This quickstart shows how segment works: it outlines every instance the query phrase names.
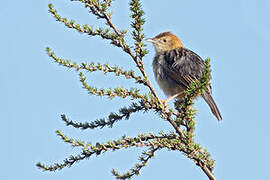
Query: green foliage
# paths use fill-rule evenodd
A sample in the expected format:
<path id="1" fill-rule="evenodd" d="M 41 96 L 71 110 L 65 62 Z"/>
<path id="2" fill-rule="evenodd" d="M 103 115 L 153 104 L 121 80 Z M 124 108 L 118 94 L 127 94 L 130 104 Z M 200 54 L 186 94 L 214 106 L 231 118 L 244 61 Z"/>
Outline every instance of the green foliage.
<path id="1" fill-rule="evenodd" d="M 69 59 L 62 59 L 56 56 L 54 52 L 48 47 L 46 50 L 49 56 L 58 64 L 69 69 L 74 69 L 79 72 L 79 78 L 84 88 L 90 95 L 103 96 L 107 97 L 111 99 L 118 97 L 124 99 L 129 97 L 132 102 L 130 106 L 121 108 L 117 113 L 113 112 L 109 114 L 107 118 L 103 118 L 88 122 L 83 123 L 74 121 L 67 118 L 65 114 L 61 115 L 62 120 L 69 126 L 82 130 L 108 127 L 112 128 L 115 123 L 125 119 L 129 119 L 132 114 L 141 111 L 147 112 L 152 111 L 171 124 L 175 132 L 168 133 L 160 132 L 159 135 L 152 134 L 140 134 L 135 137 L 130 137 L 124 136 L 115 140 L 111 140 L 105 143 L 96 143 L 95 145 L 71 138 L 66 137 L 64 133 L 58 130 L 57 135 L 65 142 L 76 148 L 80 148 L 81 152 L 75 156 L 70 156 L 61 163 L 55 163 L 49 166 L 37 162 L 37 166 L 43 170 L 50 171 L 60 170 L 66 167 L 70 167 L 76 162 L 87 159 L 93 155 L 98 155 L 110 151 L 114 151 L 125 148 L 135 147 L 146 148 L 139 158 L 139 162 L 132 168 L 124 174 L 119 174 L 115 168 L 112 172 L 116 179 L 130 179 L 135 175 L 139 175 L 142 168 L 146 166 L 150 159 L 154 157 L 156 152 L 162 149 L 182 152 L 185 156 L 194 161 L 196 165 L 200 167 L 210 179 L 214 180 L 213 172 L 214 168 L 215 160 L 211 158 L 209 152 L 198 143 L 194 142 L 196 121 L 195 119 L 196 111 L 192 106 L 196 97 L 204 93 L 210 82 L 210 59 L 205 60 L 206 68 L 201 79 L 191 84 L 189 88 L 185 91 L 185 96 L 182 100 L 174 102 L 174 108 L 169 108 L 164 104 L 160 100 L 152 84 L 149 80 L 144 67 L 143 57 L 149 52 L 145 49 L 143 27 L 145 20 L 143 17 L 144 13 L 141 5 L 140 0 L 131 0 L 129 4 L 131 13 L 131 25 L 132 31 L 122 30 L 118 30 L 111 20 L 112 15 L 109 11 L 113 1 L 111 0 L 71 0 L 83 3 L 88 10 L 97 18 L 105 21 L 105 27 L 95 28 L 87 24 L 81 25 L 76 23 L 75 20 L 70 20 L 61 17 L 54 8 L 52 4 L 49 4 L 49 11 L 56 19 L 67 27 L 75 30 L 80 33 L 84 33 L 90 36 L 97 36 L 109 41 L 114 46 L 120 48 L 129 55 L 142 75 L 136 75 L 133 70 L 124 70 L 122 67 L 99 63 L 78 63 Z M 102 88 L 98 88 L 88 84 L 86 79 L 85 72 L 93 73 L 99 71 L 105 74 L 110 73 L 114 74 L 116 78 L 120 76 L 128 80 L 135 82 L 134 87 L 128 90 L 124 87 Z M 131 45 L 125 40 L 127 35 L 133 36 L 134 43 Z M 146 87 L 149 91 L 145 94 L 140 94 L 140 86 Z"/>
<path id="2" fill-rule="evenodd" d="M 146 46 L 143 41 L 145 34 L 141 33 L 143 32 L 143 24 L 145 23 L 145 19 L 143 17 L 144 12 L 143 11 L 141 8 L 141 6 L 140 1 L 134 0 L 132 0 L 130 3 L 130 9 L 132 13 L 131 16 L 133 20 L 131 26 L 134 30 L 132 32 L 133 38 L 135 41 L 135 48 L 136 56 L 139 57 L 140 57 L 140 61 L 141 65 L 143 64 L 142 59 L 148 52 L 144 47 Z"/>

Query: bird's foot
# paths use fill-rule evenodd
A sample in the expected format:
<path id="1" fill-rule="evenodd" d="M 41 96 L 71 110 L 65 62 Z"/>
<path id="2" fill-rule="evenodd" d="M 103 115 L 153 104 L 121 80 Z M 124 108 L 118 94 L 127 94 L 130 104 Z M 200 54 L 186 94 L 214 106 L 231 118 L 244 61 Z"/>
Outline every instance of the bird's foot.
<path id="1" fill-rule="evenodd" d="M 170 97 L 165 100 L 160 100 L 162 103 L 162 105 L 163 103 L 166 111 L 168 110 L 168 105 L 167 105 L 169 101 L 170 101 L 175 98 L 178 97 L 178 96 L 183 94 L 183 92 L 179 92 L 181 93 L 178 93 Z"/>

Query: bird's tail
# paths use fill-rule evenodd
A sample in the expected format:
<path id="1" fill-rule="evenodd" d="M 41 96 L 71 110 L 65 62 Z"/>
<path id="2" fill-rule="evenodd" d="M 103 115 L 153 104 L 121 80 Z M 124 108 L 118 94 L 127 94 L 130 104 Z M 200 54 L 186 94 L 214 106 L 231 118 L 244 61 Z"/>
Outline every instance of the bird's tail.
<path id="1" fill-rule="evenodd" d="M 205 101 L 206 101 L 210 108 L 212 112 L 220 122 L 222 119 L 221 113 L 220 112 L 214 100 L 209 92 L 206 92 L 206 93 L 202 95 Z"/>

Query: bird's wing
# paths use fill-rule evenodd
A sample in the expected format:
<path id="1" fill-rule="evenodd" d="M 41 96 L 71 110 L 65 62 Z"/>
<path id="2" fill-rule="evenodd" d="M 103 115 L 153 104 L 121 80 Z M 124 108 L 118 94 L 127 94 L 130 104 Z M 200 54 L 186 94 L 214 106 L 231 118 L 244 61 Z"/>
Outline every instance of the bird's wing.
<path id="1" fill-rule="evenodd" d="M 201 57 L 197 55 L 197 54 L 190 50 L 185 48 L 177 48 L 179 49 L 172 50 L 164 54 L 165 61 L 167 64 L 167 68 L 165 69 L 166 73 L 169 77 L 180 85 L 183 86 L 187 87 L 193 82 L 200 79 L 202 77 L 205 67 L 206 67 L 204 62 Z"/>

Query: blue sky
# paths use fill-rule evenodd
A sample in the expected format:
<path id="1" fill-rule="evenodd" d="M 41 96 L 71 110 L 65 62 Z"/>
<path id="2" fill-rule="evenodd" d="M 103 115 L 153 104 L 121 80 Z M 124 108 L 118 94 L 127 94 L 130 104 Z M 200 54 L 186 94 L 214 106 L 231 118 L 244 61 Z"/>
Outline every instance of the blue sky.
<path id="1" fill-rule="evenodd" d="M 90 121 L 103 117 L 125 105 L 130 105 L 130 100 L 117 99 L 113 100 L 88 95 L 79 82 L 77 72 L 63 68 L 54 63 L 46 54 L 45 47 L 50 46 L 59 57 L 68 58 L 78 62 L 95 62 L 108 63 L 112 65 L 119 64 L 126 69 L 132 69 L 136 67 L 129 57 L 113 46 L 97 37 L 91 38 L 66 28 L 55 20 L 48 12 L 48 4 L 53 3 L 59 14 L 83 24 L 91 24 L 95 27 L 101 26 L 103 22 L 99 22 L 79 3 L 67 1 L 28 1 L 4 1 L 0 9 L 1 22 L 0 39 L 1 64 L 0 73 L 1 90 L 0 97 L 0 117 L 1 121 L 0 134 L 2 138 L 0 152 L 2 156 L 0 166 L 0 180 L 27 179 L 51 180 L 84 178 L 91 179 L 114 179 L 110 172 L 113 167 L 123 172 L 134 166 L 143 149 L 130 149 L 117 152 L 108 152 L 98 157 L 94 157 L 76 164 L 72 167 L 54 173 L 41 171 L 34 165 L 39 161 L 46 163 L 60 162 L 70 154 L 76 154 L 76 150 L 64 143 L 56 136 L 55 131 L 59 129 L 69 136 L 94 143 L 98 141 L 105 142 L 125 135 L 134 136 L 141 133 L 165 131 L 169 132 L 173 129 L 167 123 L 151 112 L 147 114 L 140 113 L 133 115 L 129 121 L 120 122 L 112 129 L 107 128 L 95 130 L 82 131 L 67 127 L 60 119 L 60 115 L 64 113 L 71 119 L 79 121 Z M 269 85 L 270 17 L 270 1 L 266 0 L 235 0 L 217 1 L 212 0 L 198 1 L 194 0 L 186 1 L 172 1 L 166 4 L 162 1 L 150 0 L 144 0 L 143 5 L 147 22 L 144 27 L 147 37 L 152 37 L 163 31 L 171 31 L 180 37 L 186 47 L 196 52 L 203 58 L 211 57 L 213 82 L 213 96 L 217 103 L 223 116 L 223 122 L 219 123 L 211 113 L 205 102 L 201 99 L 196 100 L 196 107 L 199 111 L 197 118 L 196 138 L 203 146 L 207 148 L 216 162 L 215 175 L 218 180 L 233 179 L 265 179 L 269 176 L 268 172 L 270 159 L 268 155 L 270 146 L 269 139 Z M 133 179 L 208 179 L 201 170 L 191 161 L 178 152 L 163 150 L 142 170 L 142 175 Z M 100 87 L 117 87 L 122 86 L 133 87 L 137 85 L 122 78 L 116 78 L 98 73 L 87 74 L 88 82 Z M 113 8 L 114 13 L 113 21 L 120 28 L 129 28 L 129 20 L 128 1 L 115 1 Z M 149 76 L 161 97 L 166 98 L 154 81 L 151 64 L 154 53 L 154 49 L 149 43 L 147 47 L 150 52 L 144 60 Z"/>

